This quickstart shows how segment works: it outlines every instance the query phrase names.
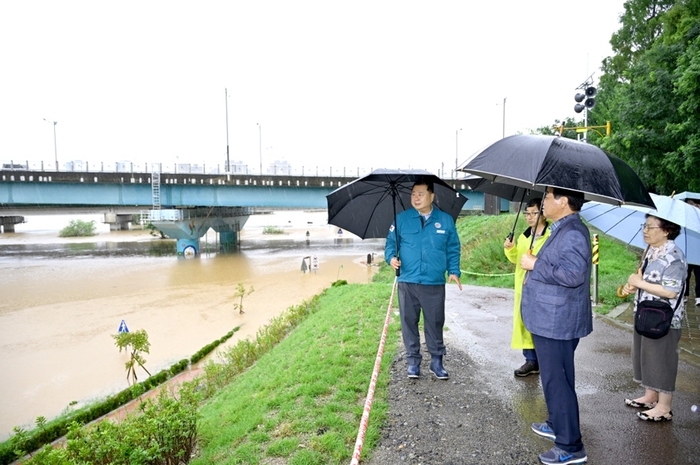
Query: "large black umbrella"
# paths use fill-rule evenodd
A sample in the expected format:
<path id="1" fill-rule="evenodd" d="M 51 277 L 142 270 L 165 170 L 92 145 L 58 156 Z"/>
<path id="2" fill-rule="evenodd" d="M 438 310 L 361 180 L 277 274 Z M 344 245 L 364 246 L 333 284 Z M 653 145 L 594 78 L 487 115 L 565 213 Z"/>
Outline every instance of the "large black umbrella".
<path id="1" fill-rule="evenodd" d="M 396 170 L 378 169 L 339 188 L 327 195 L 328 211 L 328 223 L 351 232 L 361 238 L 385 238 L 397 214 L 411 207 L 411 190 L 416 180 L 423 179 L 432 182 L 435 195 L 434 203 L 439 209 L 448 213 L 456 220 L 467 199 L 439 178 L 428 171 L 420 170 Z"/>
<path id="2" fill-rule="evenodd" d="M 593 145 L 555 136 L 533 135 L 513 135 L 500 140 L 483 150 L 459 169 L 497 183 L 539 190 L 543 187 L 552 186 L 580 192 L 584 194 L 585 199 L 616 205 L 627 204 L 656 208 L 647 190 L 637 175 L 625 162 Z"/>
<path id="3" fill-rule="evenodd" d="M 495 182 L 477 175 L 468 175 L 461 180 L 466 185 L 468 189 L 474 191 L 492 195 L 512 201 L 523 202 L 535 198 L 541 198 L 546 191 L 546 187 L 537 186 L 526 188 L 500 182 Z"/>
<path id="4" fill-rule="evenodd" d="M 500 182 L 496 182 L 476 175 L 469 175 L 462 180 L 470 190 L 492 195 L 512 201 L 518 201 L 519 205 L 514 223 L 508 239 L 512 241 L 514 236 L 520 212 L 525 201 L 529 201 L 534 198 L 542 198 L 546 190 L 545 186 L 535 186 L 531 188 L 520 187 Z"/>

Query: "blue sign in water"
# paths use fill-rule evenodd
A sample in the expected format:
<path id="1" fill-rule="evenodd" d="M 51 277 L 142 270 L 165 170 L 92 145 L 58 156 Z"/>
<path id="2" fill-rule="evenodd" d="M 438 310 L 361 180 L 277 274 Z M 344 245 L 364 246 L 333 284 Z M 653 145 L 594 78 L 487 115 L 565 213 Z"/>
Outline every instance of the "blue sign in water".
<path id="1" fill-rule="evenodd" d="M 129 332 L 128 328 L 125 322 L 125 320 L 121 320 L 118 331 L 120 333 L 126 332 L 127 333 Z"/>

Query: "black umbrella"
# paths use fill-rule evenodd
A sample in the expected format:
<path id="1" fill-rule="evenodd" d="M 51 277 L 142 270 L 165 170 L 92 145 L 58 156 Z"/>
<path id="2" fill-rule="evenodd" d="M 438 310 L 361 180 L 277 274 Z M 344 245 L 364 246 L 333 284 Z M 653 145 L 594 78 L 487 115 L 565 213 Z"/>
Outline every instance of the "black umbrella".
<path id="1" fill-rule="evenodd" d="M 469 175 L 460 180 L 466 185 L 468 189 L 474 191 L 492 195 L 512 201 L 520 201 L 518 202 L 528 201 L 533 198 L 541 198 L 546 189 L 540 186 L 535 186 L 531 188 L 520 187 L 500 182 L 495 182 L 477 175 Z"/>
<path id="2" fill-rule="evenodd" d="M 545 192 L 546 188 L 541 186 L 536 186 L 532 188 L 525 188 L 499 182 L 495 182 L 476 175 L 469 175 L 462 180 L 470 190 L 492 195 L 512 201 L 518 201 L 519 204 L 514 223 L 508 239 L 512 241 L 514 236 L 516 227 L 521 209 L 524 202 L 536 198 L 542 198 Z"/>
<path id="3" fill-rule="evenodd" d="M 627 204 L 656 208 L 647 190 L 637 175 L 625 162 L 593 145 L 555 136 L 533 135 L 513 135 L 500 140 L 480 152 L 459 169 L 497 183 L 539 190 L 548 186 L 571 190 L 583 193 L 585 199 L 616 205 Z"/>
<path id="4" fill-rule="evenodd" d="M 378 169 L 339 188 L 327 195 L 328 211 L 328 223 L 351 232 L 361 238 L 385 238 L 397 214 L 411 207 L 411 191 L 415 182 L 421 179 L 432 182 L 435 195 L 434 204 L 441 210 L 449 214 L 456 220 L 467 199 L 439 178 L 428 171 L 420 170 L 396 170 Z"/>

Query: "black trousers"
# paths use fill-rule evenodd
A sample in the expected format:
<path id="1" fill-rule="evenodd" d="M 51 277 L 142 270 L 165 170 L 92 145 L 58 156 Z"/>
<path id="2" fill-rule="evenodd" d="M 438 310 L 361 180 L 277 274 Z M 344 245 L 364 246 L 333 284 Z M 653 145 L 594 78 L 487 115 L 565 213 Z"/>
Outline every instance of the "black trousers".
<path id="1" fill-rule="evenodd" d="M 698 265 L 689 264 L 688 267 L 686 282 L 686 287 L 684 295 L 687 297 L 689 296 L 691 274 L 694 273 L 695 277 L 695 298 L 700 298 L 700 266 Z"/>
<path id="2" fill-rule="evenodd" d="M 398 289 L 402 334 L 407 355 L 408 365 L 420 365 L 422 358 L 420 351 L 420 336 L 418 326 L 422 308 L 423 316 L 423 321 L 426 343 L 428 350 L 431 355 L 437 356 L 446 354 L 443 339 L 443 329 L 445 321 L 445 285 L 427 285 L 399 282 Z"/>

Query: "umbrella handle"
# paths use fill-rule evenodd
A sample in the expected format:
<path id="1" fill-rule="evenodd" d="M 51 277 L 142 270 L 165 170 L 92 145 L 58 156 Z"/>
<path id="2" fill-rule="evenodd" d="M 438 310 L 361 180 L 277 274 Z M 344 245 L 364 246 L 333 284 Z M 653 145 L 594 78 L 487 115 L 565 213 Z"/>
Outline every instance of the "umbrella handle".
<path id="1" fill-rule="evenodd" d="M 630 294 L 623 291 L 624 285 L 620 285 L 617 290 L 617 295 L 619 298 L 623 298 L 623 299 L 630 295 Z M 642 267 L 644 259 L 646 256 L 650 246 L 648 245 L 642 255 L 639 268 L 637 269 L 637 273 L 641 273 L 642 271 Z"/>
<path id="2" fill-rule="evenodd" d="M 617 290 L 617 295 L 618 297 L 623 299 L 630 295 L 630 294 L 627 293 L 623 291 L 624 285 L 620 285 Z"/>

